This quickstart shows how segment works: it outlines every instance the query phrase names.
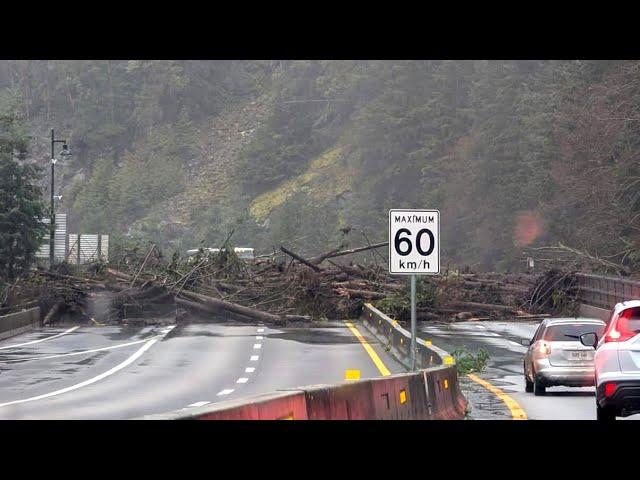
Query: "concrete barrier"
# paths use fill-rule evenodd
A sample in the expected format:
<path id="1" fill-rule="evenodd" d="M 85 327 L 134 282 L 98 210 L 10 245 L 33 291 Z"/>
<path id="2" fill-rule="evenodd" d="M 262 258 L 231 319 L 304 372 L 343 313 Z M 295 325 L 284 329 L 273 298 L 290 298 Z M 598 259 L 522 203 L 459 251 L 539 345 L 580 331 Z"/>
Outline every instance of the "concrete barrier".
<path id="1" fill-rule="evenodd" d="M 440 366 L 410 374 L 400 374 L 337 385 L 315 385 L 248 397 L 180 411 L 142 417 L 146 420 L 451 420 L 464 418 L 467 403 L 459 390 L 455 366 Z"/>
<path id="2" fill-rule="evenodd" d="M 30 309 L 5 315 L 0 317 L 0 340 L 26 332 L 40 325 L 40 307 L 36 307 Z"/>
<path id="3" fill-rule="evenodd" d="M 315 385 L 283 390 L 274 393 L 249 397 L 181 411 L 143 417 L 148 420 L 165 420 L 186 419 L 209 420 L 276 420 L 280 419 L 303 420 L 442 420 L 463 419 L 466 413 L 467 403 L 459 387 L 457 370 L 454 359 L 445 351 L 419 339 L 418 346 L 418 364 L 425 369 L 415 372 L 350 382 L 337 385 Z M 362 321 L 379 338 L 401 362 L 409 365 L 410 334 L 389 317 L 368 304 L 363 311 Z"/>
<path id="4" fill-rule="evenodd" d="M 580 304 L 579 309 L 579 314 L 581 317 L 594 318 L 600 319 L 604 321 L 608 321 L 612 311 L 601 308 L 585 304 Z"/>

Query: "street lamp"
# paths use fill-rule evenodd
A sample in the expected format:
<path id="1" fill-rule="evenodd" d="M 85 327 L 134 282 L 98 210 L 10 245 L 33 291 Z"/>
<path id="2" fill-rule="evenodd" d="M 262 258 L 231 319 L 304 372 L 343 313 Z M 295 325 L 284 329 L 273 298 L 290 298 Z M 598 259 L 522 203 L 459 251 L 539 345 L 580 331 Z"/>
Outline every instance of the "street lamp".
<path id="1" fill-rule="evenodd" d="M 69 149 L 66 140 L 56 140 L 55 138 L 54 129 L 51 129 L 51 195 L 50 228 L 50 268 L 52 268 L 54 264 L 54 247 L 55 225 L 54 189 L 54 179 L 55 165 L 58 161 L 55 157 L 55 143 L 63 143 L 61 156 L 66 156 L 70 155 Z"/>

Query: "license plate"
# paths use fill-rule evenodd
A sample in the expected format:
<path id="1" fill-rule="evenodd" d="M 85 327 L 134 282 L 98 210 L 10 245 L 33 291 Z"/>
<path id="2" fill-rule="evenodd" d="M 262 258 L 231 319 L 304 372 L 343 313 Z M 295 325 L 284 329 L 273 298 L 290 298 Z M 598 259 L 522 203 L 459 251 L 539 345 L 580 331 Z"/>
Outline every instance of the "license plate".
<path id="1" fill-rule="evenodd" d="M 590 352 L 584 351 L 572 351 L 570 352 L 569 353 L 569 358 L 572 360 L 589 360 L 591 359 L 590 354 Z"/>

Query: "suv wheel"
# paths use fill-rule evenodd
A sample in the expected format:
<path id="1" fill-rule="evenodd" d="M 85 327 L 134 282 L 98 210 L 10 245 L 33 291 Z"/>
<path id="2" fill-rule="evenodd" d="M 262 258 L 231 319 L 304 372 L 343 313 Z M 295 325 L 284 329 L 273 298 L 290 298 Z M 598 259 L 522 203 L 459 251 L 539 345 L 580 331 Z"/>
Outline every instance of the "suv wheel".
<path id="1" fill-rule="evenodd" d="M 609 408 L 606 408 L 600 407 L 600 405 L 596 403 L 597 411 L 597 420 L 602 421 L 614 421 L 616 418 L 615 412 Z"/>
<path id="2" fill-rule="evenodd" d="M 526 369 L 524 374 L 525 384 L 525 392 L 529 393 L 533 392 L 533 388 L 534 388 L 533 382 L 530 381 L 526 373 Z"/>
<path id="3" fill-rule="evenodd" d="M 533 389 L 534 395 L 539 396 L 545 395 L 546 393 L 546 388 L 543 384 L 542 385 L 538 379 L 534 379 L 533 385 Z"/>

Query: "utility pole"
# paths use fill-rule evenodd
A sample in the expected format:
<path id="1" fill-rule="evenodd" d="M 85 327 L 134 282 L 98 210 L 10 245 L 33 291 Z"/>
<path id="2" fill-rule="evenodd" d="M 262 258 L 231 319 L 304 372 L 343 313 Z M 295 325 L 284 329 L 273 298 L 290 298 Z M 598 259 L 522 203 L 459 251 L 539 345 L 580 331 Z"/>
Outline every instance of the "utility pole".
<path id="1" fill-rule="evenodd" d="M 50 269 L 53 268 L 54 263 L 55 227 L 55 217 L 54 194 L 54 190 L 55 182 L 54 184 L 55 165 L 57 161 L 55 157 L 55 143 L 62 143 L 63 145 L 62 155 L 69 155 L 68 148 L 66 140 L 56 140 L 55 137 L 54 129 L 51 129 L 51 182 L 50 215 Z"/>

